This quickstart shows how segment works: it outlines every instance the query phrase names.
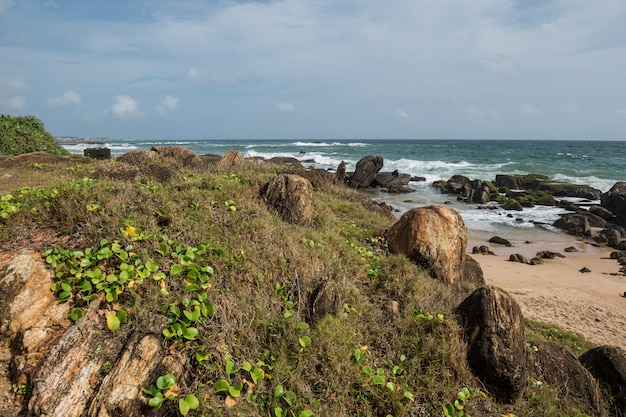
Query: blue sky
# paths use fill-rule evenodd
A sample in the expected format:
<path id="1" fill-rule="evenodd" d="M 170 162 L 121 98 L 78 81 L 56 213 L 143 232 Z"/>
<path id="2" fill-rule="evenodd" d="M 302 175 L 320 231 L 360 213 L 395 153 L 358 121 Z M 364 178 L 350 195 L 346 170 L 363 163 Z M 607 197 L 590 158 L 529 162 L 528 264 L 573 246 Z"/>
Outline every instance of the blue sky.
<path id="1" fill-rule="evenodd" d="M 126 139 L 319 139 L 386 138 L 587 139 L 626 140 L 626 2 L 622 0 L 275 0 L 176 0 L 0 0 L 0 114 L 32 114 L 42 119 L 53 135 Z"/>

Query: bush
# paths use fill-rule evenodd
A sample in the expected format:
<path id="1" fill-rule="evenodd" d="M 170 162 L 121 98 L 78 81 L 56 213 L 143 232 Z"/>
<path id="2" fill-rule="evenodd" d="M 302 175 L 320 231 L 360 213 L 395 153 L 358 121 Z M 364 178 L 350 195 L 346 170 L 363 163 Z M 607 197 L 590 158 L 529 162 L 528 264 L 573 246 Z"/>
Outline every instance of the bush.
<path id="1" fill-rule="evenodd" d="M 34 116 L 12 116 L 4 114 L 0 116 L 0 154 L 15 155 L 32 152 L 44 152 L 59 155 L 67 155 L 70 153 L 56 142 L 54 138 L 45 130 L 43 122 Z"/>

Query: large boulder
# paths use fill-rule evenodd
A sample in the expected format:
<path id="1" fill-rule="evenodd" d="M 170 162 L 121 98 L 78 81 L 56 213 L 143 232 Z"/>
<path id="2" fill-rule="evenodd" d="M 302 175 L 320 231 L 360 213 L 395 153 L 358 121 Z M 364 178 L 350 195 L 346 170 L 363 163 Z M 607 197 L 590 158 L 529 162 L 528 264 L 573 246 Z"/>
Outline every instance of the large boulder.
<path id="1" fill-rule="evenodd" d="M 554 196 L 565 197 L 574 197 L 592 200 L 600 200 L 602 193 L 602 191 L 587 185 L 581 184 L 573 184 L 553 182 L 540 182 L 534 191 L 544 191 Z"/>
<path id="2" fill-rule="evenodd" d="M 568 351 L 557 343 L 534 341 L 529 349 L 528 362 L 528 375 L 536 380 L 548 385 L 556 391 L 567 401 L 576 403 L 586 414 L 597 416 L 607 415 L 603 405 L 600 391 L 592 374 Z"/>
<path id="3" fill-rule="evenodd" d="M 612 213 L 615 217 L 614 222 L 622 227 L 626 227 L 626 182 L 616 182 L 610 190 L 601 196 L 601 205 Z"/>
<path id="4" fill-rule="evenodd" d="M 313 188 L 310 181 L 298 175 L 292 174 L 282 174 L 275 177 L 268 183 L 262 187 L 261 194 L 269 206 L 273 208 L 281 217 L 284 220 L 290 223 L 301 224 L 305 225 L 313 222 L 315 214 L 314 209 Z"/>
<path id="5" fill-rule="evenodd" d="M 239 169 L 245 166 L 246 162 L 241 153 L 241 152 L 234 150 L 229 150 L 217 163 L 214 168 L 219 171 L 226 171 L 235 169 Z"/>
<path id="6" fill-rule="evenodd" d="M 179 165 L 180 167 L 191 168 L 200 168 L 204 166 L 204 162 L 193 152 L 181 146 L 154 146 L 150 150 L 156 153 L 161 158 L 166 158 L 172 161 L 175 161 L 175 165 Z"/>
<path id="7" fill-rule="evenodd" d="M 457 309 L 464 331 L 468 345 L 467 358 L 469 365 L 473 372 L 485 385 L 498 401 L 511 402 L 518 398 L 527 381 L 526 363 L 527 353 L 525 342 L 524 321 L 520 307 L 507 292 L 499 288 L 488 286 L 483 286 L 478 288 L 463 301 Z"/>
<path id="8" fill-rule="evenodd" d="M 382 169 L 384 162 L 383 157 L 379 156 L 373 156 L 369 155 L 364 157 L 357 162 L 354 173 L 350 176 L 349 185 L 354 188 L 363 188 L 368 187 L 372 184 L 376 177 L 376 174 Z"/>
<path id="9" fill-rule="evenodd" d="M 404 254 L 418 265 L 428 269 L 433 277 L 439 279 L 448 284 L 459 284 L 465 273 L 465 253 L 467 242 L 467 230 L 460 214 L 455 210 L 441 206 L 416 207 L 404 214 L 386 233 L 389 250 L 394 253 Z"/>
<path id="10" fill-rule="evenodd" d="M 626 416 L 626 353 L 621 348 L 613 346 L 601 346 L 590 350 L 583 354 L 580 358 L 581 363 L 585 366 L 598 381 L 600 385 L 608 395 L 609 401 L 617 417 L 622 417 Z"/>

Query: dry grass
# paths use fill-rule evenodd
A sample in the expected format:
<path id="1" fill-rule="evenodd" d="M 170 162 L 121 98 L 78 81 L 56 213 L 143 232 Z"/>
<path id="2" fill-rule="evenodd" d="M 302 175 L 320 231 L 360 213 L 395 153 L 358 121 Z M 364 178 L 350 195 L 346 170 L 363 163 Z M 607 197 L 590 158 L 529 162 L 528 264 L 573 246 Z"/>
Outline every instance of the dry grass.
<path id="1" fill-rule="evenodd" d="M 291 410 L 295 416 L 305 408 L 320 416 L 442 416 L 441 405 L 452 401 L 464 385 L 477 392 L 482 387 L 471 374 L 465 359 L 465 346 L 453 312 L 465 294 L 453 291 L 431 277 L 403 257 L 389 255 L 379 237 L 393 224 L 393 217 L 375 212 L 365 196 L 343 186 L 324 173 L 299 171 L 314 183 L 316 218 L 314 226 L 304 227 L 281 222 L 259 197 L 260 187 L 282 169 L 278 166 L 254 164 L 235 172 L 208 173 L 178 170 L 165 182 L 146 175 L 139 183 L 101 174 L 111 162 L 91 162 L 76 168 L 76 159 L 40 168 L 13 164 L 11 183 L 2 183 L 1 192 L 24 187 L 48 187 L 18 198 L 22 205 L 19 212 L 0 222 L 0 245 L 45 250 L 56 239 L 34 240 L 33 230 L 54 230 L 57 242 L 65 235 L 64 245 L 82 249 L 105 238 L 133 244 L 142 257 L 152 259 L 164 238 L 190 248 L 205 243 L 224 252 L 210 256 L 208 261 L 215 271 L 207 295 L 215 307 L 215 314 L 198 324 L 200 335 L 194 342 L 170 342 L 173 349 L 188 355 L 188 371 L 183 389 L 202 397 L 202 415 L 252 415 L 273 416 L 278 406 Z M 161 295 L 156 286 L 126 292 L 121 300 L 132 312 L 132 325 L 141 326 L 164 307 L 187 296 L 182 281 L 168 280 L 169 295 Z M 253 387 L 247 382 L 248 393 L 236 400 L 236 406 L 227 408 L 224 395 L 214 393 L 213 382 L 224 377 L 234 385 L 251 379 L 244 371 L 225 375 L 225 362 L 229 356 L 239 366 L 245 361 L 263 364 L 268 377 Z M 315 323 L 310 322 L 311 294 L 322 281 L 333 281 L 338 289 L 339 311 Z M 531 388 L 513 409 L 519 415 L 547 415 L 534 413 L 547 408 L 567 416 L 568 405 L 552 406 L 551 399 L 532 395 Z M 376 385 L 362 368 L 381 369 L 386 382 L 393 382 L 395 389 Z M 145 236 L 132 243 L 119 232 L 130 220 Z M 279 384 L 297 395 L 291 406 L 273 394 Z M 506 407 L 475 399 L 475 414 Z M 419 309 L 441 317 L 430 321 L 416 318 Z M 311 346 L 301 346 L 300 337 L 310 336 Z M 208 356 L 201 365 L 194 357 L 197 352 Z M 285 317 L 289 302 L 293 302 L 293 316 Z M 163 260 L 162 268 L 167 271 L 173 260 Z"/>

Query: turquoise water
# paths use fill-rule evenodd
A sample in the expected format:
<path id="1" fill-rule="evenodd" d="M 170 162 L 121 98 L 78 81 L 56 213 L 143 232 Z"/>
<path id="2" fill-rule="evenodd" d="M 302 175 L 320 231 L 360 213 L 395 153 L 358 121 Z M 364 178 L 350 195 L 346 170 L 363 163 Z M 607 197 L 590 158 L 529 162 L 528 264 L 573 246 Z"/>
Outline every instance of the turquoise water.
<path id="1" fill-rule="evenodd" d="M 479 232 L 514 235 L 522 239 L 533 234 L 533 240 L 537 238 L 535 232 L 546 233 L 559 233 L 548 226 L 565 211 L 560 208 L 540 206 L 511 214 L 500 209 L 492 210 L 482 210 L 476 205 L 462 203 L 439 193 L 430 186 L 434 180 L 447 179 L 456 174 L 465 175 L 472 179 L 494 180 L 497 173 L 524 174 L 530 173 L 546 175 L 554 180 L 593 186 L 604 192 L 609 190 L 617 181 L 626 181 L 626 142 L 605 141 L 435 140 L 358 140 L 319 141 L 280 141 L 276 140 L 206 141 L 172 140 L 136 141 L 111 141 L 102 145 L 110 148 L 113 155 L 119 155 L 132 150 L 149 149 L 153 146 L 183 146 L 199 154 L 215 154 L 222 155 L 230 149 L 238 150 L 246 157 L 293 157 L 301 161 L 303 165 L 332 170 L 342 161 L 347 162 L 347 172 L 353 170 L 358 160 L 367 155 L 375 155 L 384 157 L 384 171 L 397 171 L 426 178 L 426 182 L 412 182 L 409 186 L 416 191 L 410 194 L 394 195 L 378 192 L 374 197 L 392 204 L 401 213 L 415 206 L 447 203 L 460 211 L 469 229 Z M 83 149 L 94 145 L 78 144 L 65 146 L 72 152 L 82 154 Z"/>

